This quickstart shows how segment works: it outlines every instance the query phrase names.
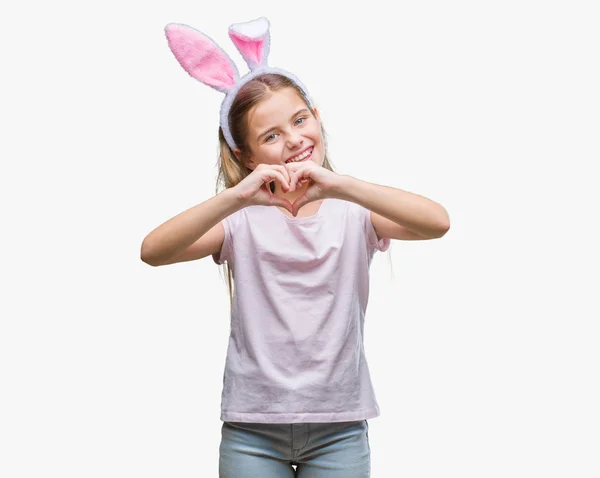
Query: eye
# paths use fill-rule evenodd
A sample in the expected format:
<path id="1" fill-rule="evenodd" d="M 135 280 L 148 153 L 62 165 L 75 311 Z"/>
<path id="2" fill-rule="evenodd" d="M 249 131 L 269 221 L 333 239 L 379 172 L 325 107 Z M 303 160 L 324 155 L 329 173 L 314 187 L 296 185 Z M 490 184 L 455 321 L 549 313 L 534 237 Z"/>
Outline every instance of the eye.
<path id="1" fill-rule="evenodd" d="M 268 142 L 272 139 L 270 138 L 274 138 L 276 135 L 277 134 L 273 133 L 271 134 L 265 138 L 265 141 Z"/>
<path id="2" fill-rule="evenodd" d="M 301 123 L 297 123 L 302 120 L 303 122 L 307 119 L 305 117 L 301 117 L 296 120 L 296 124 L 303 124 Z"/>

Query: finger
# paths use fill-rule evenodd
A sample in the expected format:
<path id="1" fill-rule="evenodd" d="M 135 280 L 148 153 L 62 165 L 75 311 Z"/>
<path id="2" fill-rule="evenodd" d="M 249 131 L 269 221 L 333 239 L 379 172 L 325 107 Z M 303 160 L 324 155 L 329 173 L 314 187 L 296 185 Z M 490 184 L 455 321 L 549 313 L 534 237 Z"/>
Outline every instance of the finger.
<path id="1" fill-rule="evenodd" d="M 275 196 L 271 196 L 271 199 L 270 204 L 275 206 L 279 206 L 285 208 L 293 214 L 293 207 L 292 203 L 285 199 Z"/>
<path id="2" fill-rule="evenodd" d="M 290 189 L 290 191 L 294 191 L 295 190 L 297 186 L 298 178 L 295 172 L 291 174 Z"/>
<path id="3" fill-rule="evenodd" d="M 282 173 L 275 169 L 265 170 L 265 183 L 269 180 L 277 180 L 281 185 L 283 190 L 289 190 L 290 185 L 288 180 L 286 178 Z"/>
<path id="4" fill-rule="evenodd" d="M 291 190 L 295 190 L 296 188 L 301 186 L 310 180 L 309 179 L 309 178 L 301 176 L 300 172 L 296 172 L 292 174 L 292 181 L 290 184 Z"/>
<path id="5" fill-rule="evenodd" d="M 285 166 L 281 165 L 273 165 L 273 167 L 280 171 L 284 174 L 288 181 L 289 184 L 290 179 L 290 175 L 288 170 Z"/>
<path id="6" fill-rule="evenodd" d="M 310 174 L 310 170 L 308 167 L 301 165 L 296 165 L 291 174 L 293 179 L 292 180 L 294 184 L 294 189 L 298 186 L 308 180 Z"/>
<path id="7" fill-rule="evenodd" d="M 310 200 L 306 194 L 305 194 L 299 198 L 293 203 L 292 208 L 292 214 L 295 218 L 297 216 L 299 209 L 300 209 L 305 205 L 310 202 Z"/>

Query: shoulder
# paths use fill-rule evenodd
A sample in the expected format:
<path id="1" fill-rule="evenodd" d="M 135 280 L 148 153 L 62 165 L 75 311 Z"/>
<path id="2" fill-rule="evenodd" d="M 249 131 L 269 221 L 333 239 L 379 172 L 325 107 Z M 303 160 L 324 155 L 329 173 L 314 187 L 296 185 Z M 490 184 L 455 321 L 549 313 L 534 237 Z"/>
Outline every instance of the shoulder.
<path id="1" fill-rule="evenodd" d="M 228 236 L 232 238 L 236 234 L 250 234 L 253 230 L 271 226 L 271 217 L 269 214 L 269 206 L 251 205 L 238 210 L 225 218 L 222 222 Z"/>
<path id="2" fill-rule="evenodd" d="M 342 199 L 334 198 L 327 198 L 327 200 L 330 205 L 329 207 L 337 212 L 343 211 L 347 211 L 355 214 L 359 211 L 362 206 L 358 204 L 348 201 Z"/>
<path id="3" fill-rule="evenodd" d="M 247 206 L 238 210 L 226 217 L 223 221 L 229 223 L 229 225 L 234 226 L 249 220 L 252 217 L 258 214 L 260 215 L 262 206 Z"/>
<path id="4" fill-rule="evenodd" d="M 384 234 L 379 235 L 377 229 L 375 228 L 374 215 L 370 210 L 359 204 L 349 201 L 337 200 L 337 207 L 343 208 L 347 211 L 346 218 L 354 223 L 364 236 L 370 248 L 382 251 L 389 249 L 391 239 Z"/>
<path id="5" fill-rule="evenodd" d="M 335 198 L 329 199 L 332 206 L 332 210 L 336 213 L 345 213 L 349 218 L 357 220 L 362 222 L 366 218 L 370 211 L 365 208 L 359 204 L 353 202 Z"/>

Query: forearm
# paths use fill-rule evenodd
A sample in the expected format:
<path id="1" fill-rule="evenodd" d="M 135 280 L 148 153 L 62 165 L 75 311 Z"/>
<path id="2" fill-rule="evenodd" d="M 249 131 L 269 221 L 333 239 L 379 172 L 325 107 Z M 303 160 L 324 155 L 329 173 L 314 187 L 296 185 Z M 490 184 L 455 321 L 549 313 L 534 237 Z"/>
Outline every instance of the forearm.
<path id="1" fill-rule="evenodd" d="M 367 209 L 415 232 L 428 237 L 442 237 L 450 226 L 449 216 L 445 208 L 441 205 L 423 196 L 399 189 L 363 181 L 348 175 L 342 175 L 338 184 L 331 193 L 332 197 L 349 201 L 359 204 Z"/>
<path id="2" fill-rule="evenodd" d="M 141 260 L 147 263 L 159 263 L 174 257 L 183 252 L 192 244 L 225 218 L 246 205 L 231 189 L 226 189 L 215 196 L 175 216 L 159 226 L 147 235 L 143 241 L 141 248 Z"/>

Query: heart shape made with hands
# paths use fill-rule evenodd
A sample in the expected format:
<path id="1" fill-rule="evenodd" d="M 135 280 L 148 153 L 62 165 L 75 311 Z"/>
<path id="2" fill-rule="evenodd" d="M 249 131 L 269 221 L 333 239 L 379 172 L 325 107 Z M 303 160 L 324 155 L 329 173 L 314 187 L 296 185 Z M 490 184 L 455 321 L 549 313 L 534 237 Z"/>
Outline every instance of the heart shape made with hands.
<path id="1" fill-rule="evenodd" d="M 290 178 L 290 186 L 296 190 L 309 182 L 309 185 L 301 196 L 299 196 L 291 206 L 291 212 L 294 217 L 296 216 L 300 208 L 309 203 L 317 200 L 322 199 L 317 183 L 309 176 L 314 169 L 319 169 L 319 166 L 314 163 L 306 162 L 299 162 L 297 163 L 286 163 L 284 166 L 286 169 Z"/>
<path id="2" fill-rule="evenodd" d="M 304 161 L 293 163 L 287 163 L 283 165 L 290 181 L 286 181 L 291 188 L 288 192 L 296 191 L 307 183 L 308 185 L 300 196 L 298 196 L 293 204 L 289 200 L 274 195 L 275 187 L 275 182 L 279 182 L 283 186 L 280 177 L 274 178 L 269 182 L 269 188 L 271 192 L 271 199 L 270 204 L 281 207 L 289 211 L 295 217 L 301 207 L 311 202 L 325 198 L 325 190 L 329 188 L 334 179 L 335 173 L 322 167 L 311 161 Z"/>
<path id="3" fill-rule="evenodd" d="M 307 178 L 299 178 L 296 182 L 296 184 L 294 190 L 298 190 L 301 187 L 308 182 L 312 182 L 311 179 Z M 271 190 L 271 194 L 275 194 L 275 181 L 279 182 L 282 187 L 283 185 L 279 179 L 275 179 L 269 183 L 269 189 Z M 302 196 L 299 196 L 294 203 L 295 204 Z"/>
<path id="4" fill-rule="evenodd" d="M 282 165 L 287 171 L 289 177 L 288 186 L 292 186 L 292 181 L 294 177 L 294 173 L 299 170 L 298 166 L 291 166 L 295 163 L 287 163 Z M 310 178 L 299 176 L 296 181 L 295 188 L 296 190 L 299 186 L 305 183 L 310 180 Z M 283 183 L 277 179 L 273 179 L 273 180 L 269 182 L 269 185 L 272 193 L 274 193 L 275 182 L 279 182 L 282 187 Z"/>

